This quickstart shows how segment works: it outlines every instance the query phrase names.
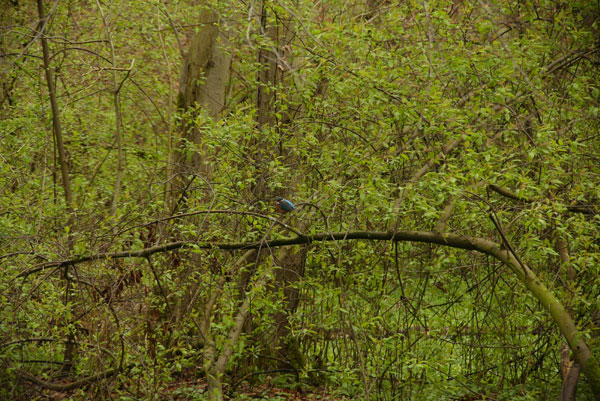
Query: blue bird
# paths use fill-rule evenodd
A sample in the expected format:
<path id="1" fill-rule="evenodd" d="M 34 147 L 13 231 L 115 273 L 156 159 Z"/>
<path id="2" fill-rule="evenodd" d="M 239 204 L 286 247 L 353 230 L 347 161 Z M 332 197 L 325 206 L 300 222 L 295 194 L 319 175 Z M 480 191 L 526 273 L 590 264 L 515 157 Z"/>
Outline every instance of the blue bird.
<path id="1" fill-rule="evenodd" d="M 295 210 L 295 206 L 288 200 L 284 199 L 281 197 L 277 197 L 275 201 L 276 210 L 281 213 L 285 214 L 286 213 L 293 212 L 291 211 Z"/>

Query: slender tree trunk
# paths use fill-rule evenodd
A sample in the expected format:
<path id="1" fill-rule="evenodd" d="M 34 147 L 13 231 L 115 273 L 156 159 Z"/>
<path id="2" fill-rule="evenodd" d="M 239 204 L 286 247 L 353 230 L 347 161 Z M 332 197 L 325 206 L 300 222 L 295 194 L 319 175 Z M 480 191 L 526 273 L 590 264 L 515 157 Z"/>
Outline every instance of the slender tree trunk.
<path id="1" fill-rule="evenodd" d="M 119 84 L 117 74 L 117 67 L 114 46 L 111 36 L 110 27 L 104 13 L 99 0 L 97 0 L 97 5 L 102 17 L 106 32 L 106 36 L 110 51 L 112 64 L 113 94 L 113 100 L 115 112 L 115 139 L 117 150 L 117 162 L 116 171 L 110 214 L 114 219 L 118 205 L 121 187 L 123 164 L 122 128 L 122 118 L 120 100 L 120 92 L 121 84 Z"/>
<path id="2" fill-rule="evenodd" d="M 559 401 L 575 401 L 576 397 L 576 391 L 581 369 L 579 363 L 572 361 L 570 357 L 570 349 L 565 345 L 561 353 L 562 365 L 561 373 L 562 379 L 562 385 L 561 392 L 559 396 Z"/>
<path id="3" fill-rule="evenodd" d="M 221 377 L 219 373 L 213 368 L 206 371 L 208 386 L 208 395 L 210 401 L 223 401 L 223 387 Z"/>
<path id="4" fill-rule="evenodd" d="M 208 393 L 210 401 L 223 401 L 223 384 L 222 379 L 225 374 L 226 369 L 236 347 L 250 312 L 250 304 L 253 291 L 260 290 L 266 283 L 273 268 L 274 267 L 270 266 L 265 268 L 255 280 L 252 285 L 252 289 L 248 292 L 239 308 L 235 318 L 233 326 L 229 330 L 227 338 L 221 346 L 220 354 L 217 351 L 217 345 L 211 333 L 211 324 L 212 310 L 225 282 L 224 276 L 220 278 L 216 291 L 208 302 L 205 311 L 204 323 L 201 326 L 201 333 L 204 338 L 203 366 L 208 382 Z M 250 258 L 256 255 L 255 250 L 249 250 L 233 265 L 232 270 L 236 270 L 240 266 L 247 263 Z"/>
<path id="5" fill-rule="evenodd" d="M 261 45 L 258 52 L 258 57 L 259 69 L 257 79 L 258 86 L 256 99 L 257 111 L 257 121 L 259 128 L 265 125 L 273 123 L 274 119 L 274 110 L 273 105 L 276 93 L 273 88 L 277 85 L 278 81 L 276 53 Z M 261 34 L 268 38 L 273 44 L 277 43 L 277 31 L 275 27 L 268 27 L 267 20 L 266 0 L 263 0 L 260 6 L 259 23 Z"/>
<path id="6" fill-rule="evenodd" d="M 52 115 L 53 130 L 58 150 L 59 161 L 66 205 L 69 215 L 72 215 L 73 198 L 68 171 L 67 158 L 63 140 L 60 116 L 54 82 L 54 75 L 53 70 L 50 65 L 50 58 L 48 44 L 45 35 L 45 31 L 48 16 L 44 14 L 43 0 L 37 0 L 38 12 L 40 20 L 39 29 L 41 33 L 40 37 L 43 53 L 43 60 L 49 95 L 51 105 Z"/>
<path id="7" fill-rule="evenodd" d="M 66 226 L 69 227 L 67 242 L 67 248 L 71 251 L 73 247 L 73 233 L 74 229 L 73 208 L 73 196 L 71 188 L 67 162 L 67 158 L 63 140 L 59 109 L 56 94 L 53 69 L 50 65 L 50 56 L 48 44 L 45 34 L 48 18 L 44 11 L 43 0 L 37 0 L 38 13 L 40 21 L 38 27 L 43 54 L 43 61 L 49 95 L 51 105 L 53 130 L 57 148 L 66 207 L 67 211 L 68 219 Z M 63 356 L 64 361 L 62 371 L 67 374 L 71 369 L 75 350 L 74 334 L 69 332 L 65 344 L 65 348 Z M 71 286 L 68 272 L 69 266 L 65 266 L 63 270 L 63 278 L 66 282 L 65 287 L 65 304 L 69 304 Z"/>
<path id="8" fill-rule="evenodd" d="M 562 365 L 561 373 L 562 375 L 562 389 L 559 397 L 559 401 L 574 401 L 576 393 L 578 381 L 581 369 L 580 365 L 571 359 L 569 350 L 567 346 L 563 344 L 563 349 L 561 353 Z M 561 262 L 559 269 L 566 269 L 565 280 L 566 278 L 567 292 L 568 294 L 574 287 L 576 276 L 575 270 L 569 262 L 569 253 L 567 244 L 566 244 L 559 235 L 556 241 L 556 246 Z"/>

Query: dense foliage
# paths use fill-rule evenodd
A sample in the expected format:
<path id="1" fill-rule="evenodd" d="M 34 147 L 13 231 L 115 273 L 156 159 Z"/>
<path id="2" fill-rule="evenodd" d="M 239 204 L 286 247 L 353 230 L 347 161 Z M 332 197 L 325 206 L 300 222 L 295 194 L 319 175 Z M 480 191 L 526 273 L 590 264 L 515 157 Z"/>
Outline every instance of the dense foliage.
<path id="1" fill-rule="evenodd" d="M 479 252 L 422 242 L 363 240 L 315 242 L 292 249 L 270 247 L 265 240 L 323 233 L 421 231 L 488 239 L 508 248 L 562 304 L 576 324 L 579 336 L 600 359 L 600 134 L 599 3 L 587 1 L 375 1 L 84 1 L 47 1 L 45 24 L 32 1 L 2 5 L 0 44 L 0 398 L 25 399 L 55 390 L 76 399 L 202 399 L 209 396 L 195 379 L 211 374 L 210 362 L 227 353 L 224 392 L 234 398 L 243 387 L 268 382 L 303 390 L 320 387 L 341 398 L 382 400 L 557 399 L 570 369 L 577 367 L 555 318 L 507 264 Z M 221 44 L 232 58 L 222 111 L 215 119 L 202 108 L 177 109 L 183 56 L 195 34 L 203 29 L 198 16 L 210 9 L 224 38 Z M 47 41 L 67 160 L 60 160 L 40 38 Z M 278 217 L 272 203 L 279 194 L 297 205 L 295 213 Z M 220 249 L 215 245 L 250 243 L 263 240 L 260 253 Z M 595 397 L 588 376 L 580 376 L 578 394 L 582 400 Z M 180 185 L 176 155 L 195 169 Z M 66 199 L 60 163 L 67 165 L 73 204 Z M 127 253 L 179 242 L 183 244 L 128 258 Z M 279 78 L 265 83 L 259 75 L 266 68 L 275 68 Z M 257 100 L 258 92 L 271 96 L 267 116 Z M 185 137 L 190 125 L 201 134 L 197 142 Z M 286 261 L 302 254 L 300 265 L 289 269 Z"/>

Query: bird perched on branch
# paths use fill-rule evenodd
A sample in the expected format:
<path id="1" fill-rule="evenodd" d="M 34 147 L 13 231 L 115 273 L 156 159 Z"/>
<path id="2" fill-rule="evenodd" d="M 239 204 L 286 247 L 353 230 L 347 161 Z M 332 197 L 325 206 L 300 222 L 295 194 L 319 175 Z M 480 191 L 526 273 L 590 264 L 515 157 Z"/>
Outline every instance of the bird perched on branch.
<path id="1" fill-rule="evenodd" d="M 277 197 L 275 201 L 276 210 L 281 213 L 285 214 L 286 213 L 293 212 L 291 211 L 295 210 L 295 206 L 288 200 L 284 199 L 281 197 Z"/>

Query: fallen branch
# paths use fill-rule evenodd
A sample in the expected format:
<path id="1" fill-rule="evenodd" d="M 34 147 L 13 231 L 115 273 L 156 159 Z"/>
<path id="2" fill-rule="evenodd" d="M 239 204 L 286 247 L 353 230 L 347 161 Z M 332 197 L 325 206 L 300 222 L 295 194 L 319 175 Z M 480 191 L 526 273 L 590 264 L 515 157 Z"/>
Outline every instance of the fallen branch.
<path id="1" fill-rule="evenodd" d="M 77 380 L 73 382 L 64 384 L 57 384 L 40 379 L 36 376 L 22 370 L 16 368 L 15 372 L 21 377 L 41 387 L 56 391 L 69 391 L 98 381 L 113 376 L 120 371 L 118 369 L 109 369 L 103 372 Z"/>

